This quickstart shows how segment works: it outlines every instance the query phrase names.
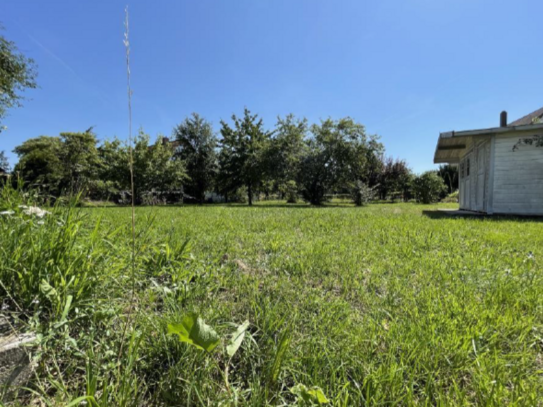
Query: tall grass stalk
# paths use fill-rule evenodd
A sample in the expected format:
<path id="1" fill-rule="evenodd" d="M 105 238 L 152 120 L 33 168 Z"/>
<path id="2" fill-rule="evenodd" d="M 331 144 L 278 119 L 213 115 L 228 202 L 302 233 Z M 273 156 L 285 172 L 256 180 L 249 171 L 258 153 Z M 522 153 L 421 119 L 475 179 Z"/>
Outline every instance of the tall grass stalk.
<path id="1" fill-rule="evenodd" d="M 120 362 L 124 346 L 124 341 L 128 328 L 132 321 L 132 315 L 134 306 L 135 292 L 135 274 L 136 248 L 135 213 L 134 179 L 133 160 L 132 116 L 131 98 L 132 94 L 131 84 L 130 57 L 129 24 L 129 14 L 128 5 L 125 8 L 125 24 L 124 44 L 126 52 L 127 91 L 128 107 L 128 130 L 130 182 L 131 188 L 131 233 L 132 237 L 131 248 L 131 288 L 128 313 L 123 331 L 121 343 L 118 356 L 118 362 Z"/>

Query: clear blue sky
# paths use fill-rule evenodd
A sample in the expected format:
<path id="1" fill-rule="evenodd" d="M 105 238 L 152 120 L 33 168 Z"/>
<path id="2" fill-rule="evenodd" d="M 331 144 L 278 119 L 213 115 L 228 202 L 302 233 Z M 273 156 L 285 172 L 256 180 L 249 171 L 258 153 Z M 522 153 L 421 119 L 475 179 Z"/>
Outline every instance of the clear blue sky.
<path id="1" fill-rule="evenodd" d="M 194 111 L 210 120 L 218 132 L 220 120 L 242 112 L 244 105 L 264 118 L 266 126 L 273 127 L 276 117 L 291 112 L 315 122 L 321 118 L 350 116 L 367 126 L 368 132 L 380 134 L 389 155 L 406 159 L 416 172 L 430 169 L 438 133 L 444 131 L 498 126 L 500 110 L 507 109 L 510 121 L 543 106 L 542 0 L 376 0 L 162 0 L 158 1 L 112 0 L 59 1 L 1 0 L 0 19 L 5 28 L 3 34 L 17 43 L 20 49 L 38 63 L 40 89 L 27 92 L 29 99 L 23 108 L 12 110 L 5 122 L 9 129 L 0 134 L 0 150 L 6 150 L 14 163 L 13 148 L 28 138 L 68 131 L 82 131 L 93 125 L 100 139 L 127 136 L 127 119 L 123 33 L 124 4 L 129 4 L 131 22 L 133 105 L 134 127 L 142 127 L 154 137 L 158 133 L 169 135 L 174 125 Z"/>

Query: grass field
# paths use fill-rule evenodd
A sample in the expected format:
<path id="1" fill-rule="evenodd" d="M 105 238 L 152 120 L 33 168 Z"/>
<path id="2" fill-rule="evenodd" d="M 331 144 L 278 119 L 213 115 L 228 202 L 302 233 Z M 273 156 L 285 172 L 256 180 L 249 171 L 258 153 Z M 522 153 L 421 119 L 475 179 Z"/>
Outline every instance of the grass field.
<path id="1" fill-rule="evenodd" d="M 360 209 L 346 205 L 319 208 L 268 203 L 255 206 L 145 207 L 136 209 L 138 231 L 134 311 L 129 318 L 132 285 L 130 263 L 130 208 L 59 209 L 35 232 L 4 248 L 1 264 L 5 270 L 39 268 L 44 275 L 31 281 L 25 273 L 6 287 L 15 302 L 41 315 L 28 318 L 28 324 L 43 334 L 38 373 L 41 378 L 32 394 L 54 406 L 85 396 L 91 405 L 283 405 L 301 402 L 290 389 L 299 384 L 320 387 L 331 405 L 540 405 L 543 395 L 543 223 L 538 219 L 466 217 L 456 218 L 443 217 L 435 210 L 439 207 L 410 204 L 375 204 Z M 241 347 L 231 361 L 221 345 L 210 355 L 167 334 L 167 324 L 179 322 L 189 312 L 196 312 L 225 339 L 244 320 L 251 322 Z M 54 238 L 59 217 L 67 224 L 79 225 L 70 237 L 76 243 L 58 247 L 63 238 Z M 34 303 L 36 289 L 51 302 L 44 311 Z M 54 299 L 38 280 L 46 279 L 56 288 Z M 123 328 L 128 317 L 130 326 L 123 342 Z M 25 256 L 15 255 L 23 243 Z M 4 226 L 1 237 L 6 238 L 9 230 Z M 69 273 L 77 273 L 71 284 Z"/>

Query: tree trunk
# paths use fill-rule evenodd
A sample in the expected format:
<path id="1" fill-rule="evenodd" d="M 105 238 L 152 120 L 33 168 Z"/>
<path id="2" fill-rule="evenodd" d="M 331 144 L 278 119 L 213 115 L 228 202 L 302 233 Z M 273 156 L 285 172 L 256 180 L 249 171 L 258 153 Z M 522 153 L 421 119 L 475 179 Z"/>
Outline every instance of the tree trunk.
<path id="1" fill-rule="evenodd" d="M 252 201 L 252 186 L 249 182 L 248 187 L 248 202 L 249 206 L 252 206 L 253 202 Z"/>

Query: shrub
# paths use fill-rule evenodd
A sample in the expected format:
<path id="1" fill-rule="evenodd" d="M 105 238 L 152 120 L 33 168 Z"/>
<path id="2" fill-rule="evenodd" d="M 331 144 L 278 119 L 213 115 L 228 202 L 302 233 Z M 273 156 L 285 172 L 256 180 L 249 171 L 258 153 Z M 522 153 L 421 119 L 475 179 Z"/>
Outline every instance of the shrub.
<path id="1" fill-rule="evenodd" d="M 363 206 L 367 205 L 369 201 L 373 199 L 375 195 L 374 189 L 369 187 L 367 184 L 361 181 L 357 181 L 351 192 L 352 199 L 356 206 Z"/>
<path id="2" fill-rule="evenodd" d="M 428 171 L 416 177 L 413 181 L 412 189 L 416 200 L 421 203 L 428 204 L 438 202 L 441 194 L 446 190 L 446 186 L 444 183 L 442 178 L 438 176 L 436 172 L 432 171 Z"/>
<path id="3" fill-rule="evenodd" d="M 441 202 L 446 203 L 458 203 L 459 201 L 459 191 L 457 190 L 447 195 Z"/>

